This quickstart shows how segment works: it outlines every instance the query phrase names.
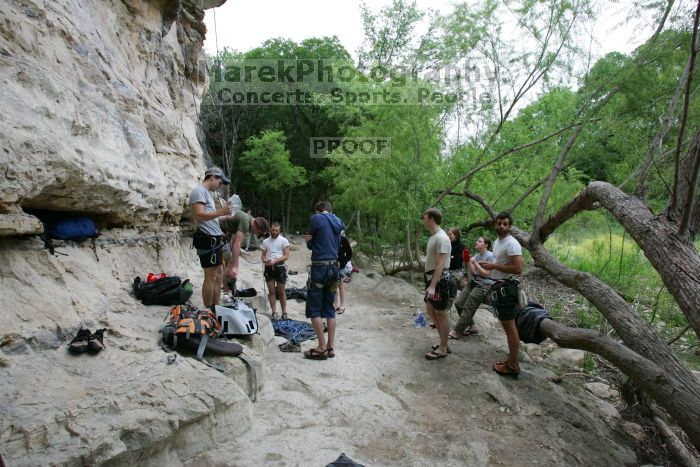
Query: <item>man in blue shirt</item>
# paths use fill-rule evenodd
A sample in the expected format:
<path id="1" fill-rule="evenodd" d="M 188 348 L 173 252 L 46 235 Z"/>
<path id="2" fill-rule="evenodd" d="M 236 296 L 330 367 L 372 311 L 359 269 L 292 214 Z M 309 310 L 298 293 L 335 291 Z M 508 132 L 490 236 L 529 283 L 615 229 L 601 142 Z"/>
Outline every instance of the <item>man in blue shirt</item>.
<path id="1" fill-rule="evenodd" d="M 333 346 L 335 337 L 336 319 L 334 304 L 335 296 L 339 281 L 339 274 L 338 255 L 341 233 L 345 228 L 344 224 L 338 217 L 331 213 L 331 204 L 327 201 L 321 201 L 315 205 L 315 213 L 310 220 L 309 230 L 304 236 L 308 248 L 312 251 L 309 277 L 305 317 L 310 318 L 317 336 L 317 347 L 303 353 L 306 358 L 317 360 L 322 360 L 335 357 Z M 327 343 L 324 335 L 323 322 L 324 317 L 327 321 Z"/>

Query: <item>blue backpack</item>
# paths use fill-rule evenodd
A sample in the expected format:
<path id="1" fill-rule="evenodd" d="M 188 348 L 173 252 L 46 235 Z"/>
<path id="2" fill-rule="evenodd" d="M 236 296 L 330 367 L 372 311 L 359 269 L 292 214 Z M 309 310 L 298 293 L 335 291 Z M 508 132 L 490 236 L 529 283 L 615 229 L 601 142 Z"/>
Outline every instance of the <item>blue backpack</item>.
<path id="1" fill-rule="evenodd" d="M 82 241 L 88 238 L 93 238 L 99 235 L 98 231 L 93 221 L 90 217 L 86 216 L 75 215 L 73 216 L 52 220 L 46 223 L 46 233 L 50 238 L 54 238 L 64 240 Z"/>

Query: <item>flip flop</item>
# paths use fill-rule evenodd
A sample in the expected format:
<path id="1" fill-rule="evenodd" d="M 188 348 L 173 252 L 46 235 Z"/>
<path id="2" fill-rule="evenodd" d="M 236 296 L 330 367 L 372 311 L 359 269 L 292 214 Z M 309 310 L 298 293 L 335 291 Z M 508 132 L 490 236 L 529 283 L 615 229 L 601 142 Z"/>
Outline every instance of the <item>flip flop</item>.
<path id="1" fill-rule="evenodd" d="M 468 329 L 463 332 L 463 334 L 464 336 L 477 335 L 480 333 L 479 330 L 474 330 Z"/>
<path id="2" fill-rule="evenodd" d="M 459 337 L 458 336 L 454 336 L 450 334 L 448 334 L 448 339 L 455 340 L 459 340 Z"/>
<path id="3" fill-rule="evenodd" d="M 439 344 L 435 344 L 431 346 L 431 347 L 433 351 L 437 350 L 439 348 Z M 451 354 L 452 352 L 450 348 L 448 346 L 447 350 L 447 354 Z"/>
<path id="4" fill-rule="evenodd" d="M 328 351 L 327 349 L 322 352 L 317 351 L 314 347 L 311 349 L 304 352 L 304 357 L 308 359 L 317 360 L 324 360 L 328 359 Z"/>
<path id="5" fill-rule="evenodd" d="M 343 307 L 339 307 L 335 310 L 338 315 L 339 315 L 343 314 L 345 312 L 345 308 Z"/>
<path id="6" fill-rule="evenodd" d="M 430 352 L 426 354 L 425 353 L 425 358 L 429 360 L 435 360 L 447 357 L 447 353 L 438 353 L 438 352 L 434 350 Z"/>
<path id="7" fill-rule="evenodd" d="M 328 358 L 333 358 L 335 357 L 335 353 L 333 348 L 332 347 L 328 347 L 327 350 Z"/>

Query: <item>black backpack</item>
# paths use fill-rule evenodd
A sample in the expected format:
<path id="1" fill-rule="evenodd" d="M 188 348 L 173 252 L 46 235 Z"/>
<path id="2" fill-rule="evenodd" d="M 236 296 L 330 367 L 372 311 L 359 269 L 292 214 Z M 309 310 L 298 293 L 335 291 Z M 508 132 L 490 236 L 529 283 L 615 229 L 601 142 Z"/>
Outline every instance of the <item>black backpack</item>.
<path id="1" fill-rule="evenodd" d="M 133 284 L 133 288 L 136 298 L 140 300 L 145 305 L 163 305 L 170 306 L 184 304 L 190 298 L 193 293 L 192 285 L 189 280 L 181 281 L 180 276 L 169 276 L 150 282 L 143 282 L 139 276 L 135 278 Z"/>

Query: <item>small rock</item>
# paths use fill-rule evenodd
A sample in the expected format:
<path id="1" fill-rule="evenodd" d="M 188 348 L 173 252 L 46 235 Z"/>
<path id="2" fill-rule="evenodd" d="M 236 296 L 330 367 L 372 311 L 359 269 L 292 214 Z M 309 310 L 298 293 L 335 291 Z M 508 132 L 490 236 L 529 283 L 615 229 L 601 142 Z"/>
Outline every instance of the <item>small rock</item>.
<path id="1" fill-rule="evenodd" d="M 619 394 L 617 390 L 613 388 L 608 384 L 603 383 L 599 382 L 593 382 L 589 383 L 585 383 L 584 386 L 588 391 L 597 397 L 603 399 L 612 399 L 617 398 Z"/>
<path id="2" fill-rule="evenodd" d="M 597 407 L 601 415 L 605 418 L 609 420 L 620 419 L 620 414 L 616 407 L 612 404 L 606 401 L 602 400 L 596 400 Z"/>
<path id="3" fill-rule="evenodd" d="M 625 421 L 621 423 L 621 425 L 626 434 L 633 438 L 638 442 L 642 442 L 646 440 L 647 436 L 642 426 L 633 422 Z"/>
<path id="4" fill-rule="evenodd" d="M 548 356 L 548 363 L 558 367 L 571 367 L 582 368 L 584 360 L 585 353 L 583 350 L 575 349 L 557 348 Z"/>

